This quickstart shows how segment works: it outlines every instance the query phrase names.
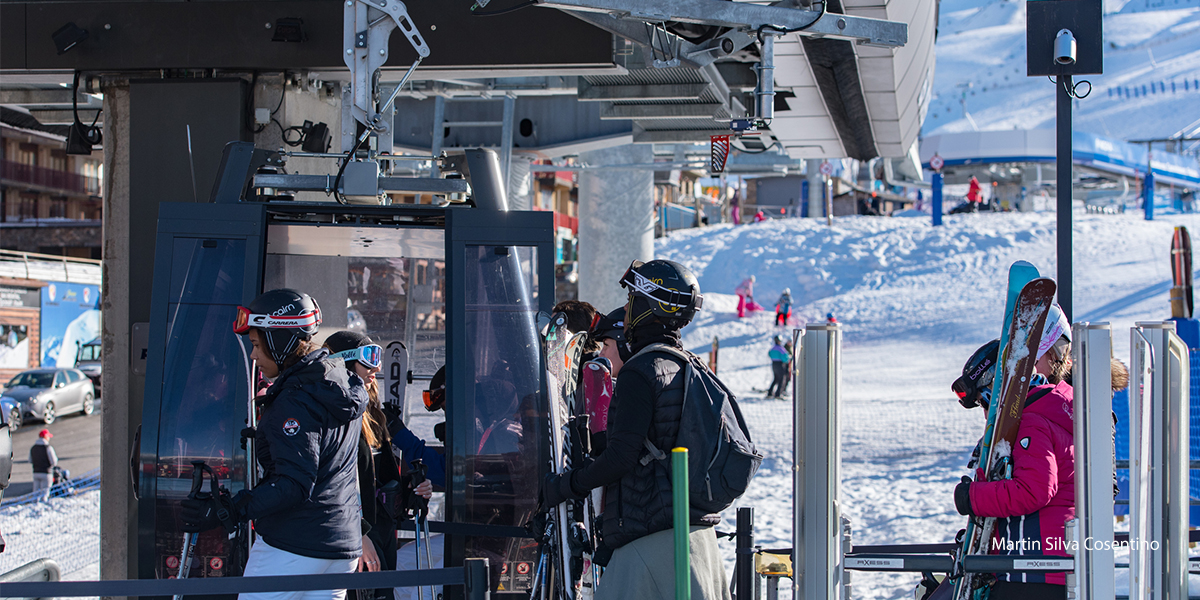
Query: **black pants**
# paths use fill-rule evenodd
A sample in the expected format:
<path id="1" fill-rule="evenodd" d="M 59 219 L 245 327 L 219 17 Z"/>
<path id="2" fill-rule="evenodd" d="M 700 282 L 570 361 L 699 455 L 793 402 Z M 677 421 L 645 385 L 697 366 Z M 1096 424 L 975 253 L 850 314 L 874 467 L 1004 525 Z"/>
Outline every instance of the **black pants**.
<path id="1" fill-rule="evenodd" d="M 786 365 L 783 361 L 772 361 L 773 380 L 768 390 L 768 396 L 778 396 L 782 395 L 786 381 L 787 370 Z"/>
<path id="2" fill-rule="evenodd" d="M 993 585 L 988 600 L 1067 600 L 1066 585 L 1039 583 L 1019 583 L 1003 581 L 998 581 Z"/>

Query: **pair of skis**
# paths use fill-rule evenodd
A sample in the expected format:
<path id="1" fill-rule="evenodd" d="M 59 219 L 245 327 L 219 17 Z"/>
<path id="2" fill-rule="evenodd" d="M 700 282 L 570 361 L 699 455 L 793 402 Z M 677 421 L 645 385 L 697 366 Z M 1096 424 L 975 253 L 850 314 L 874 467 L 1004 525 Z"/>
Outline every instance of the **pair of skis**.
<path id="1" fill-rule="evenodd" d="M 1039 277 L 1037 269 L 1029 262 L 1019 261 L 1010 267 L 1004 324 L 1002 332 L 997 376 L 993 380 L 991 401 L 981 449 L 981 464 L 984 469 L 982 482 L 1012 478 L 1012 455 L 1025 402 L 1028 393 L 1047 314 L 1054 301 L 1056 285 L 1053 280 Z M 968 600 L 984 592 L 985 574 L 963 572 L 963 559 L 969 555 L 986 554 L 995 529 L 997 518 L 971 516 L 955 562 L 953 575 L 956 579 L 954 600 Z"/>
<path id="2" fill-rule="evenodd" d="M 572 333 L 567 326 L 567 316 L 563 313 L 555 313 L 543 333 L 547 377 L 551 472 L 561 475 L 569 471 L 574 463 L 584 460 L 589 453 L 588 416 L 582 402 L 579 387 L 582 351 L 587 337 L 587 332 Z M 595 569 L 591 562 L 591 555 L 594 549 L 594 505 L 589 497 L 582 501 L 568 501 L 550 509 L 543 537 L 541 554 L 530 593 L 531 598 L 556 598 L 560 600 L 585 600 L 591 597 L 595 584 Z"/>

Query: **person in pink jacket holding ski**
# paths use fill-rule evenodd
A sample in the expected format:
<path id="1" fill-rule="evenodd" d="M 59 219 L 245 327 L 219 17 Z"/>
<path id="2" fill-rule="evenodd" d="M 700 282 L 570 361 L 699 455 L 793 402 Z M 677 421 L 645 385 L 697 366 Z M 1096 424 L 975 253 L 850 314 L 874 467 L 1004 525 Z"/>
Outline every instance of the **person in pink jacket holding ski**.
<path id="1" fill-rule="evenodd" d="M 1068 381 L 1071 367 L 1070 350 L 1070 325 L 1058 305 L 1053 305 L 1048 315 L 1039 346 L 1032 385 L 1027 397 L 1012 456 L 1013 470 L 1011 479 L 992 481 L 963 481 L 954 489 L 955 506 L 960 514 L 999 518 L 988 553 L 1006 555 L 1069 556 L 1064 534 L 1064 523 L 1075 516 L 1075 461 L 1073 439 L 1073 389 Z M 998 573 L 990 594 L 990 600 L 1066 600 L 1065 573 L 1026 573 Z M 964 368 L 964 375 L 952 385 L 964 406 L 988 405 L 998 344 L 993 342 L 978 351 Z"/>

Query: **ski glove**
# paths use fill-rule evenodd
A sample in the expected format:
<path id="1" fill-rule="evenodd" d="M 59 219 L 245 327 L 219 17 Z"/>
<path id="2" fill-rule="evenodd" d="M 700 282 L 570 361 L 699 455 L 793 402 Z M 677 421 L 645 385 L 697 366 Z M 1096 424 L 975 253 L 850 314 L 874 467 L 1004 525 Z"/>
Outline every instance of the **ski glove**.
<path id="1" fill-rule="evenodd" d="M 232 534 L 236 531 L 238 524 L 243 520 L 239 506 L 240 502 L 235 502 L 227 489 L 221 487 L 217 495 L 200 498 L 186 498 L 181 503 L 181 519 L 183 523 L 181 530 L 190 533 L 198 533 L 220 527 L 224 527 L 227 533 Z M 244 496 L 239 493 L 239 501 Z"/>
<path id="2" fill-rule="evenodd" d="M 954 496 L 955 506 L 958 512 L 963 515 L 974 516 L 970 499 L 969 492 L 971 481 L 969 477 L 964 476 L 961 481 L 956 487 L 954 491 Z"/>
<path id="3" fill-rule="evenodd" d="M 385 403 L 382 406 L 382 412 L 386 415 L 387 429 L 391 437 L 395 437 L 399 431 L 407 429 L 402 419 L 402 408 L 399 404 Z"/>
<path id="4" fill-rule="evenodd" d="M 543 482 L 542 491 L 542 507 L 546 509 L 552 508 L 565 501 L 577 499 L 581 496 L 575 492 L 570 482 L 572 471 L 562 475 L 548 474 Z"/>

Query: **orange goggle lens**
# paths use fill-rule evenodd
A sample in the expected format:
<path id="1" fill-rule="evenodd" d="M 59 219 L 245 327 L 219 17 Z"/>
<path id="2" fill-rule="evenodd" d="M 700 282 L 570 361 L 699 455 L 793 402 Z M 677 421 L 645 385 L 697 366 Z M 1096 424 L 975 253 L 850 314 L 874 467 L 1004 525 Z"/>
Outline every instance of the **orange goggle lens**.
<path id="1" fill-rule="evenodd" d="M 237 313 L 233 327 L 234 334 L 246 334 L 250 328 L 249 323 L 251 312 L 248 308 L 242 306 L 238 306 Z"/>
<path id="2" fill-rule="evenodd" d="M 429 411 L 435 411 L 441 408 L 444 403 L 445 397 L 445 388 L 439 388 L 434 390 L 427 390 L 423 391 L 423 399 L 425 407 Z"/>

